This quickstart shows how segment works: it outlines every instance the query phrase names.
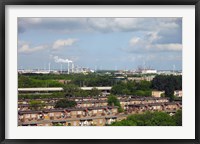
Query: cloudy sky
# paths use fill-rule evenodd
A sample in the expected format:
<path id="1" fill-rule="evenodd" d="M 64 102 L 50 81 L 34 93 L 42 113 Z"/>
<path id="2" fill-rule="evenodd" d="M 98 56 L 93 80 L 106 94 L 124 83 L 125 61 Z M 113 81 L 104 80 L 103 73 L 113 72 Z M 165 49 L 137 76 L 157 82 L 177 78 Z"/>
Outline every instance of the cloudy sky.
<path id="1" fill-rule="evenodd" d="M 48 69 L 48 63 L 51 63 L 51 68 L 58 69 L 60 68 L 62 63 L 63 68 L 67 67 L 66 61 L 73 61 L 75 65 L 86 67 L 93 69 L 135 69 L 139 66 L 144 66 L 160 70 L 166 70 L 173 69 L 173 67 L 178 70 L 182 70 L 182 18 L 18 18 L 18 69 Z"/>

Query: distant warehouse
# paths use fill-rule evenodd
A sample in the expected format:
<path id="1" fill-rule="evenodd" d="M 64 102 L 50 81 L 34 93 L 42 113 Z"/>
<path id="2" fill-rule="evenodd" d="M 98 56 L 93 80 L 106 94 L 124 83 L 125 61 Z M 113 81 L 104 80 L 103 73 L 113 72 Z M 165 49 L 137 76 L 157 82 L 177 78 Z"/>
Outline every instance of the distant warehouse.
<path id="1" fill-rule="evenodd" d="M 49 93 L 56 92 L 60 92 L 64 90 L 62 87 L 47 87 L 45 88 L 18 88 L 18 93 L 22 94 L 31 93 L 37 93 L 35 94 L 40 93 Z M 109 94 L 112 87 L 81 87 L 82 90 L 93 90 L 91 89 L 95 88 L 99 90 L 104 94 Z"/>
<path id="2" fill-rule="evenodd" d="M 58 92 L 63 91 L 63 88 L 61 87 L 48 87 L 46 88 L 18 88 L 18 93 L 45 93 L 54 92 Z"/>
<path id="3" fill-rule="evenodd" d="M 103 95 L 109 95 L 111 91 L 112 87 L 81 87 L 82 90 L 86 90 L 87 91 L 91 90 L 95 88 L 99 90 L 99 92 L 100 90 Z"/>
<path id="4" fill-rule="evenodd" d="M 107 91 L 111 90 L 112 87 L 81 87 L 82 90 L 93 90 L 91 89 L 95 88 L 99 90 L 109 90 Z"/>

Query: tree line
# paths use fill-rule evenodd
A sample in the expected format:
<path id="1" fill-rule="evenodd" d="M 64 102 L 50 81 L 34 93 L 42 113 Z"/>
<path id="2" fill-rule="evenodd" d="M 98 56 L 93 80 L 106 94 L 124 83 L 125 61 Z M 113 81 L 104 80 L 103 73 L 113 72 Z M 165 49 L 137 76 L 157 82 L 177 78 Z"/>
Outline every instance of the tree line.
<path id="1" fill-rule="evenodd" d="M 139 82 L 134 81 L 120 82 L 114 85 L 111 90 L 111 93 L 117 95 L 129 95 L 146 96 L 151 96 L 152 90 L 156 90 L 165 91 L 165 96 L 170 98 L 172 101 L 174 98 L 174 91 L 177 90 L 182 90 L 182 76 L 166 75 L 156 75 L 154 79 L 151 81 L 147 81 L 143 80 Z"/>
<path id="2" fill-rule="evenodd" d="M 24 88 L 39 87 L 62 87 L 65 86 L 61 83 L 53 79 L 41 80 L 43 79 L 37 79 L 29 76 L 19 75 L 18 78 L 18 87 L 20 88 Z"/>
<path id="3" fill-rule="evenodd" d="M 172 101 L 174 98 L 174 91 L 177 90 L 182 90 L 182 76 L 165 75 L 164 75 L 157 75 L 152 81 L 152 89 L 160 90 L 161 91 L 165 91 L 165 96 L 170 98 Z"/>
<path id="4" fill-rule="evenodd" d="M 147 81 L 136 82 L 134 81 L 127 81 L 126 83 L 122 82 L 119 83 L 113 86 L 111 90 L 111 93 L 117 95 L 130 95 L 145 96 L 151 96 L 151 82 Z"/>
<path id="5" fill-rule="evenodd" d="M 73 108 L 77 106 L 77 103 L 75 101 L 67 99 L 66 97 L 65 99 L 61 99 L 56 102 L 55 104 L 55 108 Z M 121 106 L 120 102 L 115 95 L 109 95 L 107 100 L 108 106 L 117 106 L 118 108 L 118 112 L 123 112 L 123 110 Z M 39 110 L 43 109 L 46 104 L 42 102 L 39 100 L 32 100 L 29 102 L 31 110 Z"/>
<path id="6" fill-rule="evenodd" d="M 55 93 L 43 94 L 18 94 L 18 98 L 21 99 L 38 99 L 53 98 L 64 98 L 65 97 L 65 93 L 63 92 L 53 92 Z"/>
<path id="7" fill-rule="evenodd" d="M 98 96 L 102 93 L 95 88 L 91 90 L 93 91 L 85 91 L 80 89 L 80 87 L 85 86 L 97 87 L 98 86 L 112 86 L 111 93 L 111 94 L 118 95 L 128 95 L 147 96 L 151 96 L 152 90 L 158 90 L 165 91 L 165 96 L 170 98 L 172 101 L 174 98 L 174 90 L 182 90 L 182 76 L 166 75 L 156 75 L 154 79 L 151 81 L 147 81 L 143 80 L 139 82 L 126 80 L 124 81 L 116 81 L 114 77 L 109 75 L 102 75 L 94 73 L 95 74 L 90 74 L 86 75 L 82 74 L 60 75 L 51 75 L 53 74 L 45 75 L 36 74 L 30 75 L 19 75 L 18 78 L 18 87 L 63 87 L 64 89 L 65 96 L 80 96 L 84 97 L 87 96 Z M 70 80 L 70 82 L 66 84 L 63 84 L 55 80 L 54 78 L 64 78 Z M 24 96 L 19 96 L 22 97 Z M 29 97 L 31 96 L 26 96 Z"/>
<path id="8" fill-rule="evenodd" d="M 57 86 L 63 87 L 63 84 L 58 82 L 58 80 L 69 80 L 68 84 L 73 84 L 80 87 L 87 86 L 87 87 L 94 86 L 94 87 L 101 86 L 111 86 L 117 83 L 114 77 L 115 76 L 110 75 L 94 73 L 91 73 L 86 75 L 82 74 L 68 74 L 70 75 L 64 74 L 59 75 L 47 74 L 19 74 L 18 77 L 18 86 L 21 87 L 59 87 Z"/>
<path id="9" fill-rule="evenodd" d="M 115 122 L 114 122 L 109 126 L 182 126 L 182 112 L 183 111 L 179 110 L 174 114 L 176 115 L 171 116 L 168 114 L 164 112 L 150 112 L 148 111 L 143 114 L 136 114 L 128 116 L 127 119 L 121 121 Z"/>

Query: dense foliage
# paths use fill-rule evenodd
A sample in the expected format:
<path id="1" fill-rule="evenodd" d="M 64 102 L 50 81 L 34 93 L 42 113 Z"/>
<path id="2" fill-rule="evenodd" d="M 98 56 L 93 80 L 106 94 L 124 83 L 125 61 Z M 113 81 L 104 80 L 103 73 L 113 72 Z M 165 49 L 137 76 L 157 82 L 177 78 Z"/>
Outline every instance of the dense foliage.
<path id="1" fill-rule="evenodd" d="M 164 90 L 165 92 L 165 96 L 170 97 L 171 100 L 175 99 L 174 98 L 174 90 L 182 90 L 182 76 L 165 75 L 164 75 L 157 75 L 152 81 L 152 88 L 158 90 Z"/>
<path id="2" fill-rule="evenodd" d="M 174 118 L 175 121 L 177 126 L 182 126 L 182 111 L 180 110 L 178 110 L 176 114 L 175 114 L 173 118 Z"/>
<path id="3" fill-rule="evenodd" d="M 64 88 L 64 92 L 66 97 L 77 97 L 75 96 L 82 97 L 89 96 L 96 97 L 100 95 L 101 93 L 98 89 L 94 87 L 92 90 L 88 91 L 80 89 L 81 88 L 76 85 L 72 84 L 67 84 L 69 85 L 65 85 Z"/>
<path id="4" fill-rule="evenodd" d="M 63 84 L 58 82 L 59 81 L 53 80 L 55 79 L 47 80 L 37 79 L 29 76 L 19 75 L 18 80 L 18 86 L 19 88 L 23 88 L 38 87 L 63 87 Z"/>
<path id="5" fill-rule="evenodd" d="M 37 99 L 52 98 L 64 98 L 65 97 L 64 92 L 55 92 L 51 94 L 19 94 L 18 97 L 20 99 Z"/>
<path id="6" fill-rule="evenodd" d="M 56 98 L 73 97 L 85 97 L 89 96 L 93 97 L 97 97 L 102 94 L 101 93 L 98 89 L 94 88 L 92 90 L 88 91 L 82 90 L 77 86 L 73 84 L 69 84 L 64 86 L 64 92 L 58 92 L 42 94 L 19 94 L 18 97 L 20 99 L 35 99 L 52 98 Z"/>
<path id="7" fill-rule="evenodd" d="M 71 97 L 76 95 L 76 93 L 79 93 L 81 91 L 79 87 L 73 84 L 68 84 L 64 86 L 64 92 L 66 96 Z"/>
<path id="8" fill-rule="evenodd" d="M 111 92 L 112 94 L 121 95 L 131 95 L 146 96 L 151 96 L 151 82 L 147 81 L 136 82 L 134 81 L 127 81 L 126 83 L 122 82 L 120 82 L 112 87 Z"/>
<path id="9" fill-rule="evenodd" d="M 64 124 L 60 123 L 53 123 L 53 126 L 64 126 Z"/>
<path id="10" fill-rule="evenodd" d="M 90 95 L 96 97 L 94 96 L 98 96 L 101 95 L 101 91 L 94 87 L 95 88 L 92 88 L 91 92 L 90 90 Z"/>
<path id="11" fill-rule="evenodd" d="M 65 99 L 60 99 L 62 100 L 57 101 L 55 105 L 55 108 L 71 108 L 76 106 L 78 104 L 74 101 L 72 101 Z"/>
<path id="12" fill-rule="evenodd" d="M 58 80 L 68 80 L 70 84 L 72 84 L 76 85 L 80 87 L 86 86 L 90 87 L 91 86 L 95 87 L 100 86 L 110 86 L 114 85 L 116 81 L 113 76 L 105 74 L 91 73 L 90 73 L 86 75 L 82 74 L 62 74 L 58 75 L 52 74 L 22 74 L 24 75 L 20 74 L 18 76 L 18 87 L 63 87 L 63 84 L 58 82 Z"/>
<path id="13" fill-rule="evenodd" d="M 182 125 L 182 111 L 178 111 L 174 116 L 170 116 L 170 115 L 164 112 L 147 112 L 143 114 L 137 114 L 128 116 L 126 120 L 124 120 L 117 122 L 112 123 L 111 126 L 178 126 Z"/>
<path id="14" fill-rule="evenodd" d="M 90 73 L 86 75 L 82 74 L 62 74 L 58 75 L 52 74 L 19 74 L 18 77 L 18 88 L 25 87 L 63 87 L 64 89 L 64 94 L 62 95 L 55 95 L 49 96 L 51 95 L 42 96 L 42 97 L 46 98 L 50 98 L 54 96 L 56 97 L 60 97 L 69 96 L 69 97 L 76 96 L 82 97 L 89 96 L 99 96 L 101 92 L 94 88 L 93 90 L 89 91 L 85 91 L 80 89 L 80 87 L 87 86 L 95 87 L 100 86 L 112 86 L 111 93 L 111 94 L 118 95 L 128 95 L 147 96 L 151 96 L 152 90 L 153 89 L 160 90 L 164 90 L 165 92 L 165 96 L 170 97 L 171 100 L 175 99 L 174 98 L 174 90 L 181 90 L 182 88 L 182 76 L 164 75 L 156 75 L 152 82 L 146 81 L 144 80 L 139 82 L 123 80 L 117 80 L 113 74 L 97 73 Z M 30 95 L 19 95 L 19 98 L 34 98 Z M 59 80 L 67 80 L 67 84 L 59 82 Z M 39 98 L 41 96 L 34 96 L 34 97 Z"/>
<path id="15" fill-rule="evenodd" d="M 116 96 L 112 95 L 110 95 L 107 100 L 109 106 L 118 106 L 118 112 L 122 112 L 123 110 L 121 106 L 120 102 L 117 98 Z"/>
<path id="16" fill-rule="evenodd" d="M 32 110 L 39 110 L 44 109 L 42 108 L 46 105 L 40 101 L 33 100 L 29 102 L 30 108 Z"/>
<path id="17" fill-rule="evenodd" d="M 27 73 L 23 74 L 19 74 L 19 78 L 20 76 L 29 77 L 34 79 L 43 80 L 53 80 L 51 79 L 58 80 L 64 80 L 62 79 L 67 80 L 71 79 L 72 76 L 71 75 L 61 74 L 57 75 L 59 74 L 40 74 L 30 73 Z"/>
<path id="18" fill-rule="evenodd" d="M 84 86 L 90 87 L 105 86 L 112 86 L 115 82 L 114 78 L 112 77 L 114 76 L 106 75 L 92 74 L 84 75 L 78 74 L 80 75 L 76 75 L 76 77 L 73 77 L 72 82 L 72 83 L 81 87 Z"/>

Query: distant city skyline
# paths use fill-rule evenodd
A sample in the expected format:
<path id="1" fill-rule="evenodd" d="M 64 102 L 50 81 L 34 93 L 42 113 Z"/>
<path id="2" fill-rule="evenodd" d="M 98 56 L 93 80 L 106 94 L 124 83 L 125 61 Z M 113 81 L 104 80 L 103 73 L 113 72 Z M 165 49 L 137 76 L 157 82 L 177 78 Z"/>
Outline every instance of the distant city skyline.
<path id="1" fill-rule="evenodd" d="M 182 18 L 18 18 L 18 69 L 48 69 L 50 62 L 52 69 L 59 69 L 62 67 L 63 70 L 67 69 L 67 64 L 72 63 L 81 67 L 87 67 L 91 69 L 114 70 L 128 70 L 137 69 L 138 66 L 147 67 L 159 70 L 182 70 Z"/>

